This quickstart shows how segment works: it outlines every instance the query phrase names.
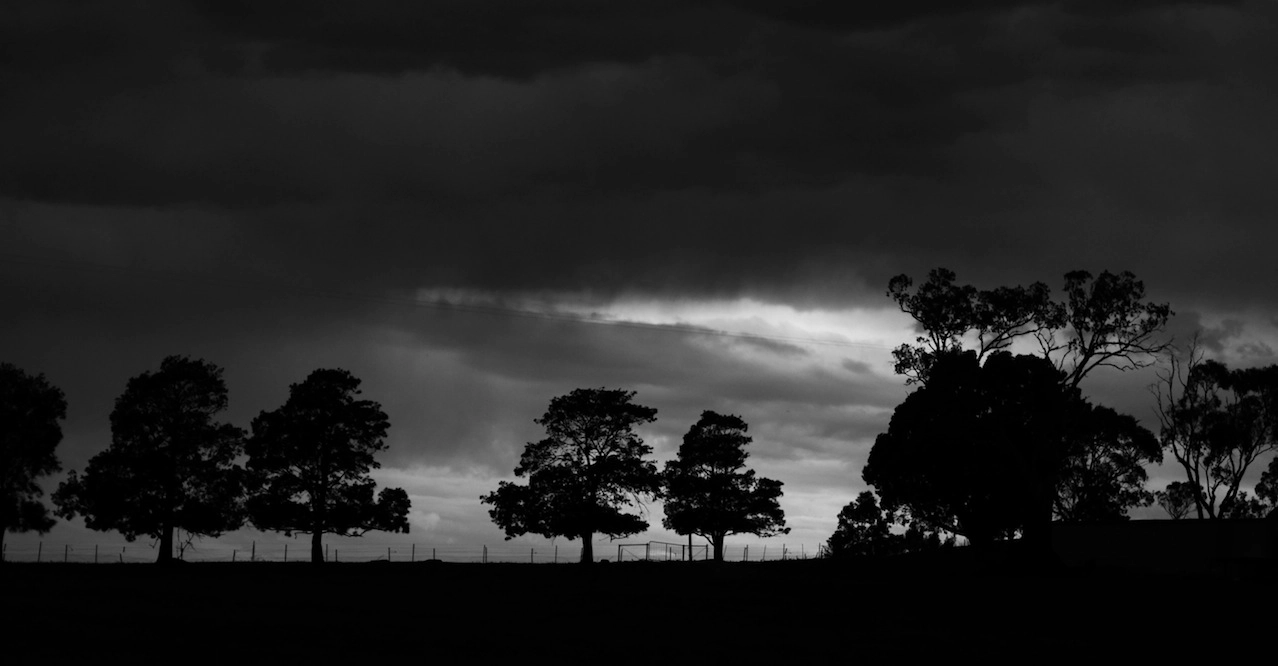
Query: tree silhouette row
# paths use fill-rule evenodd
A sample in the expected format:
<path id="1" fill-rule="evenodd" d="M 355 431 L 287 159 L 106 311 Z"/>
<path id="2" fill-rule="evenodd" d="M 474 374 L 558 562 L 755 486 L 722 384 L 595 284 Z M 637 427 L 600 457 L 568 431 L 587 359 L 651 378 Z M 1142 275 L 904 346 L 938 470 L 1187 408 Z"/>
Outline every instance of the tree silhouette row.
<path id="1" fill-rule="evenodd" d="M 1129 510 L 1157 503 L 1173 518 L 1246 518 L 1278 515 L 1278 458 L 1273 456 L 1252 493 L 1242 486 L 1245 474 L 1278 448 L 1278 366 L 1234 370 L 1206 357 L 1196 337 L 1180 349 L 1161 335 L 1173 313 L 1168 305 L 1145 301 L 1144 285 L 1130 273 L 1067 272 L 1060 301 L 1044 283 L 986 290 L 956 283 L 954 272 L 936 268 L 920 286 L 904 274 L 890 280 L 886 295 L 915 320 L 921 335 L 892 351 L 897 373 L 913 388 L 875 440 L 861 477 L 870 487 L 842 510 L 827 549 L 834 554 L 888 554 L 941 547 L 959 535 L 979 546 L 1001 539 L 1023 538 L 1033 553 L 1048 555 L 1050 522 L 1126 521 Z M 170 560 L 177 536 L 215 536 L 249 523 L 261 529 L 312 534 L 312 560 L 322 561 L 322 534 L 359 535 L 371 530 L 408 531 L 409 498 L 402 489 L 377 490 L 369 475 L 390 426 L 378 403 L 358 398 L 360 381 L 344 370 L 319 369 L 291 388 L 287 403 L 252 420 L 251 433 L 215 419 L 228 405 L 221 369 L 205 361 L 173 356 L 158 369 L 130 379 L 111 415 L 112 444 L 90 460 L 83 476 L 73 470 L 52 497 L 59 516 L 83 515 L 89 528 L 157 539 L 160 561 Z M 640 508 L 647 499 L 664 501 L 666 529 L 707 539 L 721 560 L 725 538 L 734 534 L 786 534 L 780 481 L 758 477 L 747 466 L 748 427 L 742 417 L 705 411 L 685 435 L 676 457 L 659 470 L 635 429 L 656 420 L 656 410 L 633 402 L 635 391 L 598 388 L 555 397 L 538 422 L 547 437 L 527 444 L 514 473 L 528 484 L 505 482 L 480 499 L 508 539 L 527 533 L 583 540 L 582 562 L 593 562 L 592 535 L 627 536 L 649 528 Z M 0 539 L 5 532 L 46 531 L 54 524 L 37 479 L 61 470 L 55 451 L 67 409 L 64 395 L 44 379 L 0 363 Z M 1152 366 L 1164 359 L 1154 387 L 1160 434 L 1084 395 L 1082 381 L 1099 368 L 1126 371 Z M 1161 462 L 1169 451 L 1186 478 L 1151 494 L 1145 466 Z"/>
<path id="2" fill-rule="evenodd" d="M 73 469 L 52 497 L 59 516 L 69 519 L 81 514 L 90 530 L 117 530 L 130 542 L 143 535 L 158 541 L 157 563 L 171 562 L 175 545 L 182 550 L 194 537 L 215 537 L 250 523 L 259 529 L 312 534 L 312 561 L 322 562 L 322 534 L 357 535 L 374 529 L 407 532 L 408 495 L 401 489 L 385 489 L 374 499 L 369 471 L 379 466 L 373 455 L 386 449 L 387 417 L 375 402 L 358 399 L 360 381 L 344 370 L 316 369 L 302 383 L 291 385 L 289 399 L 279 409 L 262 412 L 252 423 L 252 433 L 215 419 L 229 404 L 221 368 L 205 361 L 170 355 L 156 372 L 145 372 L 130 379 L 110 414 L 111 444 L 90 459 L 82 476 Z M 6 391 L 23 389 L 26 402 L 42 406 L 41 418 L 11 419 L 23 406 L 22 398 L 5 398 L 5 458 L 23 451 L 9 440 L 40 448 L 43 458 L 27 455 L 25 495 L 20 496 L 19 521 L 6 518 L 7 529 L 45 531 L 53 524 L 42 504 L 33 509 L 34 476 L 58 469 L 52 450 L 62 435 L 56 421 L 66 414 L 61 392 L 48 388 L 41 378 L 5 382 Z M 10 429 L 10 420 L 27 425 Z M 6 476 L 6 497 L 12 494 Z"/>

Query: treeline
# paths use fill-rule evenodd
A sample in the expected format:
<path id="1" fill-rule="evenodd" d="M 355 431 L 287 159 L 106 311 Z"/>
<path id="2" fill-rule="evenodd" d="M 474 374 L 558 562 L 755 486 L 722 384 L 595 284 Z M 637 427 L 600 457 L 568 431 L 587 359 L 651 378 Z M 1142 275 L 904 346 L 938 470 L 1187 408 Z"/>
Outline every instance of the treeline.
<path id="1" fill-rule="evenodd" d="M 89 529 L 119 531 L 129 542 L 145 535 L 159 542 L 157 562 L 171 562 L 175 546 L 181 551 L 199 536 L 215 537 L 249 523 L 261 530 L 312 534 L 311 561 L 323 562 L 322 534 L 359 535 L 374 530 L 408 532 L 409 499 L 404 489 L 384 489 L 374 497 L 375 484 L 368 472 L 379 466 L 373 455 L 386 449 L 387 417 L 376 402 L 358 398 L 360 381 L 344 369 L 318 369 L 290 388 L 288 400 L 278 409 L 263 412 L 251 422 L 251 432 L 215 419 L 229 404 L 221 367 L 201 360 L 170 355 L 156 372 L 145 372 L 130 379 L 110 415 L 112 444 L 91 458 L 82 476 L 73 470 L 52 496 L 56 515 L 68 519 L 82 514 Z M 0 509 L 0 532 L 47 531 L 54 523 L 36 479 L 62 469 L 54 450 L 62 437 L 59 421 L 65 418 L 65 395 L 40 375 L 32 376 L 8 363 L 0 365 L 0 467 L 3 471 L 4 502 Z"/>
<path id="2" fill-rule="evenodd" d="M 1179 349 L 1162 336 L 1172 309 L 1145 300 L 1143 283 L 1130 274 L 1068 272 L 1060 301 L 1044 283 L 987 290 L 956 284 L 953 272 L 936 268 L 920 286 L 904 275 L 891 279 L 887 294 L 918 323 L 921 335 L 893 351 L 896 372 L 914 387 L 874 443 L 861 477 L 871 487 L 842 509 L 826 550 L 833 555 L 886 554 L 942 548 L 960 535 L 976 546 L 1004 539 L 1023 538 L 1031 552 L 1047 553 L 1051 521 L 1098 522 L 1127 520 L 1130 509 L 1159 504 L 1174 518 L 1247 518 L 1278 514 L 1278 457 L 1273 458 L 1252 494 L 1241 487 L 1245 474 L 1264 456 L 1278 450 L 1278 366 L 1238 370 L 1206 358 L 1196 338 Z M 374 454 L 386 449 L 387 418 L 376 402 L 358 399 L 360 381 L 344 370 L 318 370 L 291 388 L 287 403 L 252 420 L 251 432 L 214 420 L 228 405 L 221 369 L 204 361 L 169 356 L 158 371 L 131 378 L 111 415 L 112 444 L 90 460 L 83 476 L 73 471 L 53 496 L 57 516 L 83 515 L 89 528 L 158 539 L 161 561 L 171 558 L 175 535 L 214 536 L 249 523 L 261 529 L 312 534 L 312 560 L 322 562 L 321 535 L 407 530 L 408 497 L 402 489 L 384 489 L 374 497 Z M 582 562 L 593 562 L 592 535 L 627 536 L 649 528 L 641 510 L 644 500 L 663 500 L 667 530 L 706 538 L 721 561 L 726 536 L 788 534 L 780 504 L 782 482 L 758 477 L 747 466 L 748 425 L 738 416 L 706 411 L 684 436 L 676 457 L 659 470 L 635 428 L 656 420 L 656 409 L 634 403 L 634 391 L 598 388 L 555 397 L 538 422 L 547 437 L 528 443 L 514 472 L 528 484 L 505 482 L 480 499 L 508 539 L 525 534 L 582 539 Z M 46 531 L 53 524 L 36 479 L 60 470 L 55 451 L 66 406 L 62 393 L 43 379 L 6 364 L 0 366 L 0 468 L 3 472 L 2 531 Z M 1157 436 L 1130 416 L 1090 401 L 1079 386 L 1097 368 L 1132 370 L 1154 365 L 1164 360 L 1153 387 L 1161 429 Z M 1187 477 L 1156 493 L 1148 490 L 1146 465 L 1160 463 L 1169 452 Z"/>
<path id="3" fill-rule="evenodd" d="M 1273 458 L 1252 495 L 1241 487 L 1245 473 L 1263 456 L 1278 450 L 1278 366 L 1234 371 L 1205 357 L 1196 337 L 1179 349 L 1161 335 L 1172 312 L 1168 305 L 1144 301 L 1144 285 L 1130 273 L 1093 275 L 1079 270 L 1065 275 L 1064 299 L 1054 300 L 1046 284 L 980 290 L 955 283 L 955 273 L 937 268 L 921 286 L 902 274 L 889 283 L 888 296 L 916 320 L 923 334 L 893 351 L 896 371 L 917 387 L 895 410 L 887 431 L 877 436 L 861 476 L 873 490 L 862 493 L 842 510 L 827 549 L 834 554 L 886 554 L 939 548 L 959 534 L 976 546 L 999 539 L 1024 538 L 1033 549 L 1047 549 L 1050 521 L 1099 522 L 1127 520 L 1129 510 L 1158 503 L 1174 518 L 1252 518 L 1278 514 L 1278 458 Z M 1152 366 L 1162 358 L 1162 368 L 1153 387 L 1161 429 L 1157 437 L 1130 416 L 1088 401 L 1079 385 L 1096 368 L 1130 370 Z M 1156 493 L 1148 491 L 1145 465 L 1161 463 L 1169 452 L 1187 476 Z"/>

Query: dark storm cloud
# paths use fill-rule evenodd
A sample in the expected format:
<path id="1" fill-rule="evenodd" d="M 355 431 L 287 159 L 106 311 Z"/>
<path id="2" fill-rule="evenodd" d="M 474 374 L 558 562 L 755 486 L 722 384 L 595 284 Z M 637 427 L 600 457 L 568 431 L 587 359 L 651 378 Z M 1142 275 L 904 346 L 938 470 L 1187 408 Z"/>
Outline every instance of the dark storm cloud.
<path id="1" fill-rule="evenodd" d="M 15 205 L 9 219 L 31 224 L 71 216 L 92 224 L 159 212 L 188 219 L 203 211 L 239 238 L 217 268 L 379 290 L 427 285 L 544 289 L 589 288 L 604 300 L 620 293 L 750 295 L 802 305 L 880 303 L 888 276 L 945 265 L 986 286 L 1043 280 L 1054 286 L 1067 269 L 1134 270 L 1158 293 L 1189 298 L 1184 307 L 1261 299 L 1267 277 L 1259 249 L 1277 240 L 1266 216 L 1278 203 L 1267 179 L 1277 165 L 1271 3 L 966 3 L 927 3 L 852 10 L 836 3 L 670 3 L 631 8 L 608 3 L 385 3 L 355 6 L 330 3 L 113 4 L 22 3 L 3 23 L 5 103 L 0 109 L 0 194 L 46 206 Z M 164 255 L 163 248 L 115 221 L 107 233 L 134 262 Z"/>
<path id="2" fill-rule="evenodd" d="M 7 193 L 21 197 L 90 203 L 252 206 L 297 200 L 408 198 L 430 200 L 520 195 L 548 190 L 645 192 L 692 187 L 763 189 L 789 185 L 822 186 L 854 173 L 946 176 L 958 167 L 947 147 L 959 136 L 996 127 L 1006 120 L 962 101 L 968 92 L 1031 82 L 1153 78 L 1218 65 L 1185 25 L 1191 18 L 1154 4 L 1119 17 L 1082 15 L 1044 4 L 984 3 L 957 12 L 944 3 L 856 13 L 860 20 L 828 23 L 839 30 L 813 29 L 803 17 L 833 12 L 826 3 L 806 4 L 779 15 L 763 6 L 670 3 L 630 7 L 605 3 L 218 3 L 170 6 L 160 13 L 130 3 L 109 10 L 24 3 L 4 30 L 14 54 L 4 68 L 14 86 L 2 120 L 11 129 L 9 158 L 0 163 Z M 369 82 L 364 74 L 395 75 Z"/>

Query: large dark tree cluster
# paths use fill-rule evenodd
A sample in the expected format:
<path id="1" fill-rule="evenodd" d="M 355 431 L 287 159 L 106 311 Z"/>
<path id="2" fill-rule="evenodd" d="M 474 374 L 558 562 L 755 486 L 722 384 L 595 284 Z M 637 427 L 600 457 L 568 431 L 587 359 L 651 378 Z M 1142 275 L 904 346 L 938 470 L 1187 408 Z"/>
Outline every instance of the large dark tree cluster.
<path id="1" fill-rule="evenodd" d="M 927 384 L 912 392 L 894 412 L 887 432 L 878 436 L 863 471 L 863 479 L 877 490 L 884 507 L 928 528 L 963 535 L 974 544 L 982 544 L 1020 532 L 1051 510 L 1059 468 L 1066 456 L 1070 424 L 1081 406 L 1076 390 L 1060 384 L 1058 370 L 1041 358 L 996 352 L 982 366 L 974 351 L 941 355 L 930 368 Z"/>
<path id="2" fill-rule="evenodd" d="M 1086 402 L 1079 388 L 1083 379 L 1099 367 L 1128 370 L 1150 366 L 1169 343 L 1158 336 L 1172 312 L 1167 305 L 1144 301 L 1144 285 L 1130 273 L 1066 273 L 1062 299 L 1055 300 L 1045 283 L 987 290 L 957 284 L 954 272 L 936 268 L 918 288 L 907 275 L 890 281 L 887 295 L 916 320 L 922 332 L 914 343 L 894 350 L 897 372 L 919 387 L 895 410 L 888 431 L 877 438 L 862 477 L 877 490 L 884 510 L 901 523 L 963 535 L 976 544 L 1020 534 L 1045 549 L 1050 520 L 1091 521 L 1125 520 L 1128 508 L 1150 504 L 1155 497 L 1145 489 L 1145 465 L 1163 458 L 1158 440 L 1131 417 Z M 870 513 L 861 499 L 848 506 L 851 514 Z M 1013 355 L 1014 343 L 1019 350 L 1034 349 L 1036 353 Z"/>
<path id="3" fill-rule="evenodd" d="M 129 541 L 145 535 L 159 542 L 157 562 L 171 561 L 179 533 L 187 539 L 218 535 L 250 523 L 261 529 L 314 533 L 313 561 L 323 561 L 317 540 L 324 533 L 350 534 L 375 529 L 407 531 L 408 498 L 402 489 L 385 489 L 375 501 L 368 471 L 376 466 L 372 454 L 385 449 L 386 417 L 374 402 L 354 400 L 359 381 L 343 370 L 317 370 L 302 384 L 293 386 L 286 406 L 255 418 L 251 437 L 242 429 L 215 419 L 229 404 L 222 368 L 202 360 L 173 356 L 164 359 L 158 372 L 145 372 L 129 380 L 111 415 L 112 442 L 108 448 L 90 459 L 83 475 L 72 471 L 53 496 L 61 516 L 69 518 L 81 514 L 90 529 L 119 531 Z M 247 467 L 238 461 L 247 454 Z"/>

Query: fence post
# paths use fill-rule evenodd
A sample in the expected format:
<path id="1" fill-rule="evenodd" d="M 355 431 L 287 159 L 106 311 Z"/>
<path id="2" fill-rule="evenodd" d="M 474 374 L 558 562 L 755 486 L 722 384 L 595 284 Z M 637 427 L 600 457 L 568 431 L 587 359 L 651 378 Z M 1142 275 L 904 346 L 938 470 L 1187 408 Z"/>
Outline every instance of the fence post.
<path id="1" fill-rule="evenodd" d="M 37 559 L 37 563 L 41 562 L 42 552 L 42 541 L 40 541 L 38 545 Z"/>
<path id="2" fill-rule="evenodd" d="M 329 557 L 328 558 L 329 544 L 325 544 L 325 553 L 324 557 L 325 561 L 328 561 Z"/>
<path id="3" fill-rule="evenodd" d="M 530 548 L 530 563 L 535 563 L 534 556 L 535 558 L 535 550 L 534 548 Z"/>
<path id="4" fill-rule="evenodd" d="M 284 562 L 287 562 L 288 554 L 288 545 L 286 542 L 284 545 Z"/>
<path id="5" fill-rule="evenodd" d="M 557 543 L 554 547 L 554 563 L 557 564 L 558 556 L 557 557 L 558 548 Z"/>
<path id="6" fill-rule="evenodd" d="M 415 561 L 415 542 L 411 547 L 410 563 L 416 562 Z"/>
<path id="7" fill-rule="evenodd" d="M 255 561 L 255 539 L 252 543 L 251 548 L 251 561 Z"/>
<path id="8" fill-rule="evenodd" d="M 622 560 L 622 545 L 618 543 L 618 548 L 617 561 L 619 564 Z"/>
<path id="9" fill-rule="evenodd" d="M 67 563 L 69 554 L 69 544 L 64 544 L 64 564 Z"/>
<path id="10" fill-rule="evenodd" d="M 487 546 L 485 545 L 483 546 L 482 557 L 482 563 L 486 564 L 487 562 Z"/>
<path id="11" fill-rule="evenodd" d="M 98 546 L 96 543 L 95 546 L 94 563 L 97 564 L 98 562 Z"/>
<path id="12" fill-rule="evenodd" d="M 333 553 L 334 555 L 334 562 L 336 563 L 340 561 L 339 558 L 339 553 L 337 549 L 334 549 Z"/>
<path id="13" fill-rule="evenodd" d="M 387 561 L 390 562 L 391 560 L 391 548 L 389 545 L 387 548 Z"/>
<path id="14" fill-rule="evenodd" d="M 236 560 L 236 553 L 237 551 L 233 549 L 232 556 L 232 562 L 234 563 Z"/>

